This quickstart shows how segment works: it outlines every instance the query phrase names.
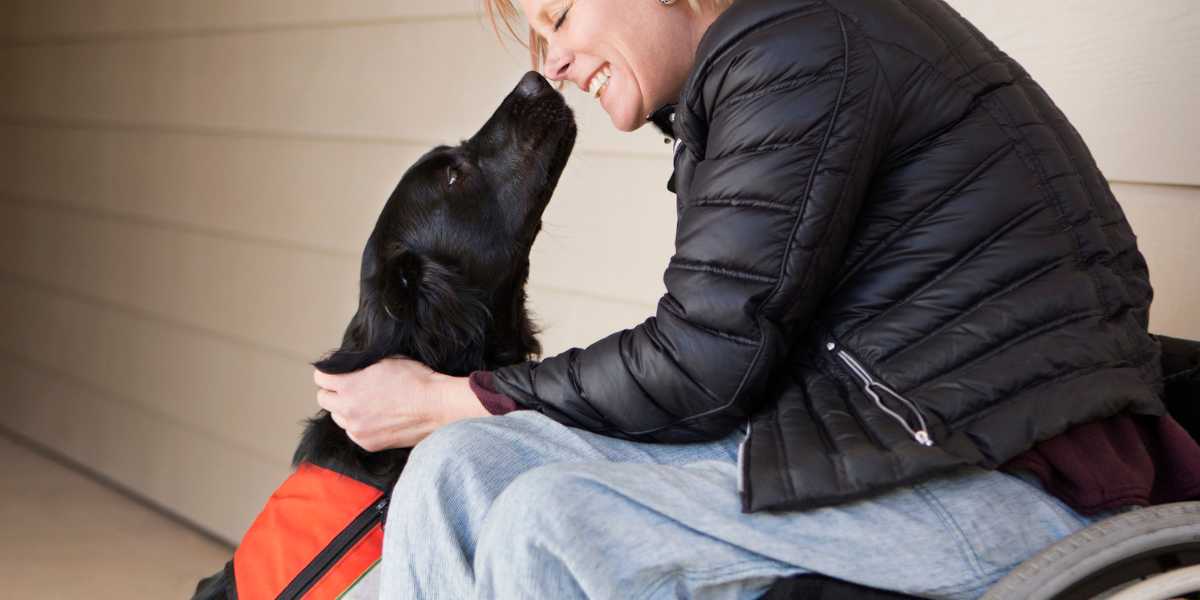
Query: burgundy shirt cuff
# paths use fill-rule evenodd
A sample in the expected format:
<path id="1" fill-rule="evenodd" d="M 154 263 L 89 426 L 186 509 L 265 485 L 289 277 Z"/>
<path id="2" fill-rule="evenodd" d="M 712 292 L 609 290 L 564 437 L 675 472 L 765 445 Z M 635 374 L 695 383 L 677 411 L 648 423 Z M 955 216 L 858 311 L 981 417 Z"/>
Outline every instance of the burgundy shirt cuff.
<path id="1" fill-rule="evenodd" d="M 491 371 L 472 371 L 468 377 L 468 382 L 471 389 L 479 399 L 484 408 L 494 415 L 500 415 L 520 409 L 515 401 L 503 394 L 495 390 Z"/>

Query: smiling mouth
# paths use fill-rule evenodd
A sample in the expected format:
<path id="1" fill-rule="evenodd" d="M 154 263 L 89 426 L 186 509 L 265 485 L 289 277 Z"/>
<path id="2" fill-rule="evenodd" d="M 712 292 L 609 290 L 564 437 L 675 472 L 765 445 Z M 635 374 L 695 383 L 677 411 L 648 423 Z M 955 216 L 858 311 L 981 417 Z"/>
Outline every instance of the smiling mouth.
<path id="1" fill-rule="evenodd" d="M 610 63 L 605 63 L 590 77 L 584 90 L 594 98 L 598 98 L 606 87 L 612 76 Z"/>

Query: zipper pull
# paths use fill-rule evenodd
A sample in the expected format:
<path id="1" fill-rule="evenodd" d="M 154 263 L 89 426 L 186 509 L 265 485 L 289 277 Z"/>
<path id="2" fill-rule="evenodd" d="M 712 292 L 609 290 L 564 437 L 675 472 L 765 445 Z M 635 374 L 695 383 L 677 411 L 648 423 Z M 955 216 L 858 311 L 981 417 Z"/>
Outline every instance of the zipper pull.
<path id="1" fill-rule="evenodd" d="M 929 447 L 934 445 L 929 433 L 923 414 L 915 404 L 886 385 L 875 380 L 860 363 L 845 351 L 838 349 L 836 342 L 830 341 L 825 344 L 826 351 L 836 352 L 836 356 L 861 380 L 864 392 L 873 400 L 877 407 L 896 420 L 914 439 L 920 445 Z M 914 430 L 905 418 L 889 408 L 884 404 L 878 394 L 871 388 L 877 388 L 887 393 L 899 401 L 915 415 L 919 424 L 918 428 Z"/>

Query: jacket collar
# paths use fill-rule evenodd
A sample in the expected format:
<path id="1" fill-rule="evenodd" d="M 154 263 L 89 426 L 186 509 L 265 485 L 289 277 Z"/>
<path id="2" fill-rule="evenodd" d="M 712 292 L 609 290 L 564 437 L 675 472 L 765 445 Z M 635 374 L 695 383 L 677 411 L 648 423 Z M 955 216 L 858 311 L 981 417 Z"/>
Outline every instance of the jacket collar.
<path id="1" fill-rule="evenodd" d="M 647 120 L 653 124 L 662 134 L 673 140 L 677 137 L 674 130 L 674 126 L 676 103 L 670 103 L 664 105 L 656 110 L 647 115 Z"/>
<path id="2" fill-rule="evenodd" d="M 698 78 L 703 76 L 700 71 L 706 71 L 711 58 L 732 44 L 749 29 L 764 22 L 797 9 L 794 3 L 769 0 L 739 0 L 723 12 L 710 26 L 700 40 L 697 51 L 697 63 L 690 74 L 680 94 L 686 94 L 688 90 L 696 84 Z M 667 103 L 645 116 L 662 134 L 673 140 L 678 138 L 674 125 L 674 121 L 677 103 Z M 816 0 L 805 0 L 810 3 L 817 4 Z"/>

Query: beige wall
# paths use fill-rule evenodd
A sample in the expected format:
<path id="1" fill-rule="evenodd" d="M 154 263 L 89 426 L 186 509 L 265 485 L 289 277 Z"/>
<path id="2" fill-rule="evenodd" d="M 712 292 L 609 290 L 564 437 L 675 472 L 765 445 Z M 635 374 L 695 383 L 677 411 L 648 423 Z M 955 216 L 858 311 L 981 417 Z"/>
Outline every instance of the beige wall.
<path id="1" fill-rule="evenodd" d="M 11 0 L 0 6 L 0 310 L 0 377 L 5 387 L 2 426 L 36 439 L 230 540 L 237 539 L 287 470 L 300 419 L 316 409 L 308 362 L 335 345 L 356 303 L 357 256 L 382 204 L 406 166 L 432 144 L 458 140 L 472 134 L 526 68 L 520 48 L 500 49 L 472 0 L 209 0 Z M 1043 82 L 1089 142 L 1139 234 L 1157 292 L 1152 318 L 1155 331 L 1200 338 L 1200 279 L 1191 263 L 1200 252 L 1200 81 L 1200 13 L 1194 0 L 1164 0 L 1135 8 L 1120 0 L 1054 2 L 962 0 L 953 3 Z M 568 94 L 581 119 L 581 136 L 534 250 L 530 295 L 548 353 L 586 344 L 652 315 L 672 243 L 675 203 L 663 187 L 670 168 L 670 151 L 654 133 L 619 134 L 591 100 L 576 91 Z"/>

